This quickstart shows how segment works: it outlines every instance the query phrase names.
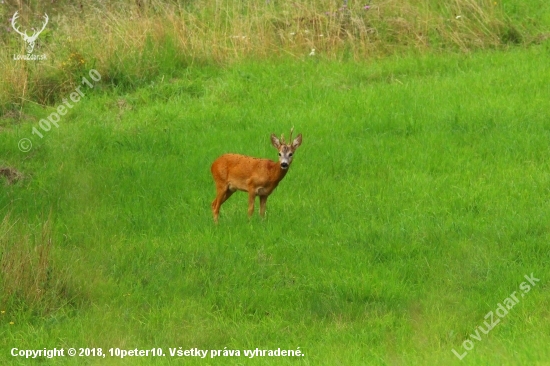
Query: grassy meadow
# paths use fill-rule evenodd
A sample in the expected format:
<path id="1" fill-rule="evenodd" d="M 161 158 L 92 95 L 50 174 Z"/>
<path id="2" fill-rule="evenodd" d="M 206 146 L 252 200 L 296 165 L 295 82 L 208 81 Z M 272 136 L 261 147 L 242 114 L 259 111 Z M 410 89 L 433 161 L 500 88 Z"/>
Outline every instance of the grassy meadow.
<path id="1" fill-rule="evenodd" d="M 55 364 L 140 364 L 242 365 L 545 365 L 550 359 L 549 265 L 550 247 L 550 147 L 550 86 L 548 29 L 550 10 L 544 1 L 493 2 L 456 0 L 443 7 L 432 1 L 383 2 L 370 5 L 350 3 L 342 18 L 326 15 L 324 9 L 338 10 L 338 3 L 278 3 L 236 3 L 121 2 L 122 11 L 97 0 L 88 10 L 92 16 L 72 22 L 60 14 L 80 11 L 77 6 L 61 2 L 51 5 L 51 29 L 37 52 L 47 52 L 49 59 L 43 62 L 14 61 L 11 55 L 25 45 L 11 34 L 0 34 L 6 53 L 0 63 L 0 364 L 28 364 L 36 361 L 10 355 L 12 349 L 101 348 L 106 357 L 62 357 L 39 360 Z M 288 135 L 291 127 L 304 136 L 289 172 L 267 201 L 267 217 L 247 217 L 247 195 L 238 191 L 221 207 L 220 224 L 214 226 L 210 204 L 216 195 L 209 165 L 222 153 L 233 152 L 275 160 L 277 153 L 268 140 L 271 133 Z M 286 31 L 305 32 L 300 17 L 322 20 L 324 41 L 310 40 L 305 33 L 292 42 L 276 37 L 283 21 Z M 83 95 L 48 132 L 39 126 L 80 85 Z M 169 349 L 240 350 L 240 357 L 170 357 Z M 244 349 L 300 350 L 304 357 L 245 357 Z M 116 358 L 108 349 L 160 349 L 166 356 Z M 249 30 L 258 35 L 246 46 L 229 37 Z M 501 321 L 486 334 L 481 330 L 490 312 Z M 457 9 L 472 15 L 467 24 L 453 26 Z M 429 44 L 418 39 L 423 29 L 440 29 Z M 516 295 L 518 299 L 501 318 L 498 306 Z M 390 37 L 394 24 L 406 24 L 409 30 Z M 30 138 L 32 149 L 22 153 L 18 141 Z M 527 292 L 525 274 L 539 279 Z M 9 0 L 0 15 L 18 10 Z M 62 43 L 71 25 L 81 30 Z M 29 2 L 23 9 L 43 10 L 40 3 Z M 376 31 L 361 33 L 361 23 Z M 96 70 L 101 80 L 94 81 L 90 69 Z"/>

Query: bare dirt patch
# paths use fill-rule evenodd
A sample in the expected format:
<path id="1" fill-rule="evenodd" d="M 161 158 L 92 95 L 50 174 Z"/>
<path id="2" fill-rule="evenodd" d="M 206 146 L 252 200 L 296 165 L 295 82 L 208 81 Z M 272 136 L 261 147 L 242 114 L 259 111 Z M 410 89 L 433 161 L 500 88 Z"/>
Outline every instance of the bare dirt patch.
<path id="1" fill-rule="evenodd" d="M 13 184 L 23 178 L 23 174 L 15 169 L 10 167 L 0 167 L 0 178 L 3 177 L 7 178 L 6 179 L 6 184 L 9 185 Z"/>

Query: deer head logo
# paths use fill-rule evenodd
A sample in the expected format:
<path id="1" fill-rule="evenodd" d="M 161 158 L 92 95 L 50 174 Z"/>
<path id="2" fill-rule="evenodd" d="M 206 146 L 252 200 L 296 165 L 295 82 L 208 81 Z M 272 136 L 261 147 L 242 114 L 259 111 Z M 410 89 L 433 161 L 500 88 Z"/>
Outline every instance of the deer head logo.
<path id="1" fill-rule="evenodd" d="M 45 21 L 42 27 L 42 29 L 38 30 L 40 31 L 34 30 L 32 35 L 28 36 L 26 32 L 21 32 L 17 27 L 15 23 L 17 18 L 19 17 L 18 12 L 19 11 L 16 11 L 12 18 L 12 22 L 11 23 L 14 30 L 23 37 L 24 41 L 28 43 L 26 49 L 28 54 L 32 53 L 33 52 L 36 40 L 41 32 L 44 30 L 47 24 L 49 19 L 46 13 L 45 12 L 44 19 Z"/>

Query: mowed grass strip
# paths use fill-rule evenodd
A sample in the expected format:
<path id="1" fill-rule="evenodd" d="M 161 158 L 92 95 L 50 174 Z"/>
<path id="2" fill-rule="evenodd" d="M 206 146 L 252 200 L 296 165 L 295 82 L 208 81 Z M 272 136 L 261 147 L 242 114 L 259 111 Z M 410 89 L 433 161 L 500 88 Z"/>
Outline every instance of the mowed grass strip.
<path id="1" fill-rule="evenodd" d="M 34 149 L 26 155 L 17 150 L 18 139 L 31 136 L 31 130 L 50 110 L 28 109 L 29 121 L 15 128 L 4 129 L 0 135 L 1 163 L 23 172 L 25 179 L 2 187 L 0 206 L 11 221 L 25 222 L 37 237 L 45 217 L 49 217 L 52 262 L 68 289 L 46 309 L 14 297 L 2 298 L 3 348 L 72 347 L 168 348 L 237 349 L 271 348 L 300 349 L 307 355 L 297 361 L 314 364 L 460 363 L 453 353 L 501 302 L 518 288 L 527 273 L 541 280 L 463 360 L 469 364 L 534 363 L 548 359 L 548 255 L 549 223 L 548 124 L 549 77 L 546 64 L 547 46 L 463 55 L 394 57 L 381 61 L 340 63 L 316 60 L 242 63 L 206 72 L 191 67 L 185 78 L 160 80 L 129 93 L 110 91 L 90 93 L 42 139 L 33 138 Z M 292 125 L 304 138 L 289 172 L 269 200 L 267 219 L 247 218 L 247 195 L 237 192 L 222 206 L 219 227 L 214 226 L 210 205 L 216 193 L 208 167 L 216 157 L 228 151 L 277 160 L 268 135 L 286 133 Z M 286 364 L 296 359 L 257 359 L 257 364 Z M 67 301 L 67 292 L 79 301 Z"/>

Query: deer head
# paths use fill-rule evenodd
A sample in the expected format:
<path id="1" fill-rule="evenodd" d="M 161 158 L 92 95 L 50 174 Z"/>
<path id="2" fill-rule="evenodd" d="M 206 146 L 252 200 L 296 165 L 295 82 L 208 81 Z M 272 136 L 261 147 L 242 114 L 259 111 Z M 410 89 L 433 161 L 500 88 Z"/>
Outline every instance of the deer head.
<path id="1" fill-rule="evenodd" d="M 17 18 L 19 17 L 18 12 L 19 11 L 16 11 L 12 18 L 12 22 L 11 23 L 14 30 L 23 37 L 24 41 L 28 43 L 26 49 L 29 54 L 33 52 L 35 44 L 35 42 L 40 33 L 44 30 L 47 24 L 49 19 L 46 13 L 45 13 L 44 17 L 43 17 L 45 21 L 42 27 L 39 31 L 35 30 L 31 36 L 28 36 L 26 32 L 21 32 L 17 27 L 15 23 Z"/>
<path id="2" fill-rule="evenodd" d="M 271 140 L 272 144 L 278 151 L 279 161 L 281 165 L 281 168 L 285 170 L 288 169 L 292 161 L 294 151 L 300 146 L 302 142 L 302 138 L 301 133 L 293 142 L 292 137 L 294 128 L 292 128 L 290 133 L 289 144 L 285 143 L 284 135 L 281 135 L 281 138 L 279 140 L 273 133 L 271 136 Z"/>

